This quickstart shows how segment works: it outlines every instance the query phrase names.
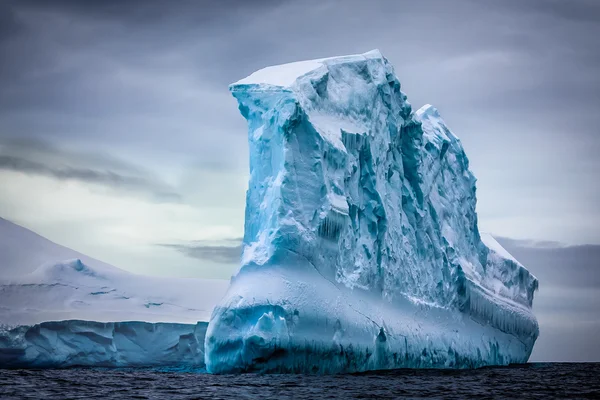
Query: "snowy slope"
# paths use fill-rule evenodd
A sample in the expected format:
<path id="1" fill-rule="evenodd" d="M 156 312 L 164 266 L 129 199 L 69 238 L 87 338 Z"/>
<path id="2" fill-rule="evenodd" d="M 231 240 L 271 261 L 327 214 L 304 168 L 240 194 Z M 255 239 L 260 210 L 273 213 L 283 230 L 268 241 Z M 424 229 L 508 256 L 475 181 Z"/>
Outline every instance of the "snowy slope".
<path id="1" fill-rule="evenodd" d="M 199 321 L 207 321 L 214 306 L 226 290 L 227 282 L 223 280 L 190 279 L 143 276 L 129 273 L 54 243 L 24 228 L 2 219 L 0 223 L 0 289 L 0 323 L 10 325 L 36 324 L 41 322 L 73 319 L 104 322 L 133 321 L 188 323 L 195 324 Z"/>
<path id="2" fill-rule="evenodd" d="M 526 362 L 539 332 L 531 307 L 538 280 L 491 239 L 480 236 L 477 223 L 475 179 L 460 140 L 449 130 L 435 108 L 428 105 L 414 113 L 389 62 L 376 50 L 364 54 L 301 62 L 265 68 L 229 87 L 247 121 L 250 156 L 250 179 L 246 202 L 244 249 L 241 266 L 225 296 L 213 312 L 206 337 L 206 363 L 209 371 L 223 373 L 234 371 L 293 372 L 345 372 L 404 367 L 445 367 L 460 368 Z"/>
<path id="3" fill-rule="evenodd" d="M 79 259 L 88 265 L 106 269 L 115 268 L 106 264 L 63 246 L 55 243 L 27 229 L 0 217 L 0 279 L 4 278 L 20 276 L 32 272 L 41 265 L 50 262 L 57 262 L 72 259 Z"/>

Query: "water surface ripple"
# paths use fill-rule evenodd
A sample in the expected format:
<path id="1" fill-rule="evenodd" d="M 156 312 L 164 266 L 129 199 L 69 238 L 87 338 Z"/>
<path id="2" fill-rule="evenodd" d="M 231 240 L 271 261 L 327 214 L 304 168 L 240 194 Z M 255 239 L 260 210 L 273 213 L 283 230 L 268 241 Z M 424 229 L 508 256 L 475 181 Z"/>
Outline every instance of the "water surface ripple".
<path id="1" fill-rule="evenodd" d="M 6 399 L 183 399 L 259 399 L 372 398 L 390 399 L 401 398 L 438 398 L 453 399 L 476 398 L 600 398 L 600 363 L 548 363 L 460 371 L 452 370 L 397 370 L 348 375 L 317 376 L 313 375 L 213 375 L 190 372 L 147 369 L 94 369 L 84 368 L 33 370 L 0 370 L 0 399 Z"/>

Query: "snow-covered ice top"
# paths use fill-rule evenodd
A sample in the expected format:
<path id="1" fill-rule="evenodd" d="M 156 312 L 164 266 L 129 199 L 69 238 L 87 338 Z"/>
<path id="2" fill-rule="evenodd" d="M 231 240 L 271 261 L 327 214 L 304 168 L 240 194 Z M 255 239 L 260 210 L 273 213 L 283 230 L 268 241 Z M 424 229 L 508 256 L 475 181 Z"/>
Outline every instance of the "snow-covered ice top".
<path id="1" fill-rule="evenodd" d="M 477 223 L 475 181 L 460 140 L 449 130 L 437 110 L 428 104 L 414 113 L 389 62 L 376 49 L 365 54 L 321 59 L 265 68 L 229 86 L 243 116 L 247 119 L 250 156 L 250 179 L 247 197 L 242 263 L 226 295 L 213 314 L 207 335 L 207 366 L 211 371 L 251 370 L 304 371 L 323 367 L 323 354 L 330 354 L 332 346 L 344 345 L 341 358 L 326 367 L 329 372 L 405 366 L 478 365 L 526 361 L 539 331 L 531 307 L 538 280 L 496 243 L 480 236 Z M 385 341 L 385 362 L 372 363 L 368 355 Z M 347 356 L 348 346 L 357 354 Z"/>
<path id="2" fill-rule="evenodd" d="M 295 62 L 263 68 L 236 82 L 231 85 L 232 88 L 239 85 L 254 85 L 265 86 L 269 85 L 283 87 L 289 87 L 300 77 L 329 63 L 350 62 L 362 60 L 370 58 L 381 58 L 382 56 L 379 50 L 373 50 L 364 54 L 351 55 L 338 57 L 331 57 L 319 59 Z"/>

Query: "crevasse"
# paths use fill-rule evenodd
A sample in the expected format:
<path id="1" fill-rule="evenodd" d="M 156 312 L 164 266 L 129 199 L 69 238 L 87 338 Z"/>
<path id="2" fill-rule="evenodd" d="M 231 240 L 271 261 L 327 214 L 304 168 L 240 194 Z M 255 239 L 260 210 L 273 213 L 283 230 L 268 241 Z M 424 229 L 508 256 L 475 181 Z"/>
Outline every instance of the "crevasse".
<path id="1" fill-rule="evenodd" d="M 213 312 L 206 335 L 205 358 L 208 371 L 218 373 L 241 371 L 334 373 L 405 367 L 434 367 L 463 368 L 526 362 L 539 332 L 531 307 L 538 280 L 504 250 L 491 236 L 478 233 L 474 177 L 460 141 L 447 127 L 435 108 L 428 105 L 413 113 L 389 62 L 376 50 L 360 55 L 330 58 L 265 68 L 229 87 L 249 125 L 250 179 L 246 202 L 244 248 L 241 267 L 232 279 L 226 296 Z"/>

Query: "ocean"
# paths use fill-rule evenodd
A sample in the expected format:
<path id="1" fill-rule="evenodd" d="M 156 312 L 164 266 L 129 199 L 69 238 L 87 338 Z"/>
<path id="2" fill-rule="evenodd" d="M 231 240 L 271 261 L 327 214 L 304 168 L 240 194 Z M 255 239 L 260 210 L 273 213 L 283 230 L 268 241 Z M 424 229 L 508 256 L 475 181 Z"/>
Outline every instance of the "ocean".
<path id="1" fill-rule="evenodd" d="M 366 398 L 379 399 L 414 398 L 435 398 L 454 399 L 477 398 L 487 399 L 504 398 L 569 398 L 600 399 L 600 363 L 531 363 L 531 364 L 470 370 L 403 370 L 385 371 L 357 374 L 321 376 L 315 375 L 262 375 L 252 374 L 230 375 L 215 375 L 173 370 L 139 369 L 113 369 L 81 368 L 34 370 L 17 369 L 13 370 L 0 370 L 0 399 L 7 399 L 226 399 L 317 399 L 321 398 L 338 399 Z"/>

